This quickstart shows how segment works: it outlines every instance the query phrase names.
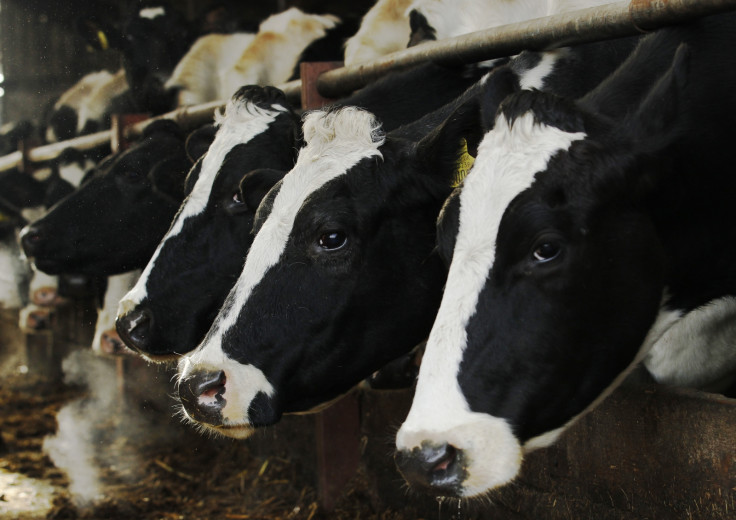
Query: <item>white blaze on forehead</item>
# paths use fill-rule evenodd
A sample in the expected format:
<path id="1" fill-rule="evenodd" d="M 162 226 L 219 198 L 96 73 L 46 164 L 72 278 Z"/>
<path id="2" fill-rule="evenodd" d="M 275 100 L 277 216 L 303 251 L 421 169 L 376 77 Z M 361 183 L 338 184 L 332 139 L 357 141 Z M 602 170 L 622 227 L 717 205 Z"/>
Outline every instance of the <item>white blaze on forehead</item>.
<path id="1" fill-rule="evenodd" d="M 566 50 L 555 50 L 542 53 L 540 61 L 537 65 L 532 68 L 521 73 L 519 77 L 520 87 L 525 90 L 536 89 L 541 90 L 544 86 L 544 82 L 554 69 L 554 66 Z"/>
<path id="2" fill-rule="evenodd" d="M 236 322 L 253 289 L 262 279 L 267 271 L 278 262 L 284 250 L 297 215 L 307 198 L 326 183 L 344 174 L 362 159 L 380 155 L 379 147 L 384 141 L 377 136 L 378 124 L 371 113 L 351 107 L 334 112 L 314 112 L 306 116 L 303 127 L 306 144 L 300 152 L 295 166 L 284 178 L 269 214 L 255 238 L 247 256 L 243 271 L 202 344 L 180 362 L 180 379 L 182 369 L 194 366 L 221 367 L 232 366 L 223 350 L 224 335 Z M 244 368 L 235 371 L 247 370 L 250 365 L 238 365 Z M 248 411 L 246 405 L 241 413 Z M 232 412 L 223 410 L 223 415 Z M 227 373 L 229 382 L 232 376 Z M 231 406 L 229 400 L 226 409 Z"/>
<path id="3" fill-rule="evenodd" d="M 216 113 L 216 123 L 219 128 L 213 141 L 202 161 L 199 175 L 191 192 L 182 204 L 169 230 L 158 246 L 135 287 L 121 300 L 117 315 L 122 316 L 131 310 L 145 298 L 147 280 L 166 241 L 179 234 L 182 230 L 186 219 L 204 212 L 210 197 L 212 188 L 218 173 L 227 155 L 236 145 L 247 143 L 267 130 L 280 113 L 288 111 L 286 107 L 274 104 L 270 110 L 262 108 L 250 102 L 243 103 L 232 99 L 226 106 L 224 115 Z"/>
<path id="4" fill-rule="evenodd" d="M 160 16 L 164 16 L 166 13 L 165 9 L 162 5 L 157 7 L 152 7 L 144 8 L 139 11 L 139 18 L 154 19 Z"/>
<path id="5" fill-rule="evenodd" d="M 466 492 L 477 487 L 472 480 L 489 478 L 498 485 L 514 477 L 520 463 L 521 449 L 506 420 L 471 411 L 459 387 L 458 376 L 467 339 L 466 326 L 475 313 L 479 295 L 485 285 L 494 263 L 497 234 L 505 211 L 514 198 L 533 184 L 536 173 L 541 172 L 555 153 L 569 148 L 573 142 L 584 138 L 584 133 L 571 133 L 535 122 L 533 114 L 527 113 L 516 119 L 511 126 L 503 116 L 499 116 L 494 129 L 487 133 L 480 145 L 474 166 L 464 183 L 460 198 L 459 230 L 442 302 L 428 341 L 420 369 L 415 396 L 409 415 L 397 435 L 397 448 L 412 449 L 424 441 L 438 443 L 447 442 L 464 451 L 469 460 Z M 491 455 L 483 453 L 490 446 L 495 446 Z"/>

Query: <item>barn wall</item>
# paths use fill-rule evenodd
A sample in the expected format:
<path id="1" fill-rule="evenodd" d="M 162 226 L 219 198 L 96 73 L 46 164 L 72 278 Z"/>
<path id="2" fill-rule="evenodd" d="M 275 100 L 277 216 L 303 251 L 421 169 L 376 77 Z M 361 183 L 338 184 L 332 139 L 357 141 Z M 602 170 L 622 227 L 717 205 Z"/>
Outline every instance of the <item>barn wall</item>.
<path id="1" fill-rule="evenodd" d="M 98 52 L 87 52 L 85 42 L 72 31 L 74 18 L 85 6 L 81 2 L 60 2 L 33 0 L 0 0 L 0 44 L 3 72 L 5 77 L 2 121 L 7 122 L 27 118 L 39 120 L 46 106 L 61 93 L 87 72 L 104 68 L 115 70 L 120 59 L 115 51 Z"/>

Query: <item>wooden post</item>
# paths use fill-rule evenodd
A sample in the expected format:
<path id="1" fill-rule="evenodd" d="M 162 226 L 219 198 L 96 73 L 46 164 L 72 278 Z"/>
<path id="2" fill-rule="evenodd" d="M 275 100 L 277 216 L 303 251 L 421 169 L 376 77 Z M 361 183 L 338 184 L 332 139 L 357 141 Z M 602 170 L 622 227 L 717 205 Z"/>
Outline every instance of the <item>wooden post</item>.
<path id="1" fill-rule="evenodd" d="M 332 511 L 345 485 L 356 473 L 360 457 L 360 414 L 359 399 L 351 392 L 315 416 L 315 428 L 317 459 L 317 478 L 318 498 L 321 508 L 326 511 Z M 343 66 L 341 62 L 300 63 L 300 72 L 302 83 L 301 99 L 303 109 L 307 110 L 320 108 L 334 100 L 321 96 L 317 90 L 317 79 L 321 73 Z"/>

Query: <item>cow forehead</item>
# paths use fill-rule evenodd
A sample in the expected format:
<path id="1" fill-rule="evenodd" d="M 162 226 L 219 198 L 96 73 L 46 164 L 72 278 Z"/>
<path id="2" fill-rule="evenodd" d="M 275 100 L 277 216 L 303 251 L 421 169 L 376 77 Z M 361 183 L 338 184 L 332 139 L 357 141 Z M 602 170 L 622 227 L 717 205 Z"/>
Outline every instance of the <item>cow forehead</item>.
<path id="1" fill-rule="evenodd" d="M 305 147 L 300 150 L 295 166 L 282 180 L 271 210 L 256 236 L 247 256 L 243 270 L 205 342 L 194 353 L 199 357 L 211 341 L 220 345 L 222 334 L 235 325 L 238 316 L 254 288 L 270 268 L 278 262 L 284 250 L 297 215 L 309 196 L 333 179 L 345 174 L 362 159 L 381 155 L 379 149 L 384 140 L 376 132 L 378 126 L 372 114 L 358 109 L 350 108 L 334 112 L 318 112 L 307 115 L 304 123 Z"/>
<path id="2" fill-rule="evenodd" d="M 502 115 L 498 116 L 494 129 L 485 135 L 479 146 L 477 158 L 460 194 L 460 207 L 459 228 L 442 303 L 428 341 L 420 372 L 416 394 L 408 421 L 413 429 L 418 424 L 430 423 L 437 418 L 436 410 L 443 409 L 443 421 L 453 423 L 453 416 L 459 426 L 468 409 L 462 396 L 457 377 L 467 341 L 466 328 L 471 317 L 475 314 L 479 295 L 485 285 L 495 259 L 497 235 L 502 218 L 508 206 L 520 193 L 533 185 L 537 173 L 543 171 L 551 157 L 559 151 L 568 149 L 572 143 L 585 137 L 583 132 L 571 133 L 537 122 L 530 111 L 510 122 Z"/>
<path id="3" fill-rule="evenodd" d="M 267 109 L 250 102 L 240 104 L 230 101 L 227 106 L 224 115 L 218 114 L 216 120 L 219 128 L 209 149 L 202 159 L 200 173 L 191 192 L 181 206 L 171 227 L 158 246 L 136 285 L 120 303 L 119 313 L 123 314 L 128 312 L 145 298 L 147 280 L 165 243 L 182 231 L 185 220 L 203 212 L 207 206 L 215 179 L 226 156 L 233 147 L 250 141 L 267 130 L 280 114 L 289 110 L 282 105 L 274 105 Z"/>

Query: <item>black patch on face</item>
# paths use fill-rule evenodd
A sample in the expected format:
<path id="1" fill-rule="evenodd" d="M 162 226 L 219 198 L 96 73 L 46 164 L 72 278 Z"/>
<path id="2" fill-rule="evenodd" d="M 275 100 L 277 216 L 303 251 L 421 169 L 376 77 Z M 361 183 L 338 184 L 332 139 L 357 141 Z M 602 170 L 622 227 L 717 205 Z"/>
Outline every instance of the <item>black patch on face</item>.
<path id="1" fill-rule="evenodd" d="M 150 346 L 145 347 L 150 355 L 166 355 L 190 352 L 202 340 L 239 275 L 254 236 L 252 231 L 255 214 L 261 199 L 293 164 L 296 147 L 295 138 L 296 119 L 289 111 L 279 115 L 266 132 L 255 137 L 251 141 L 234 146 L 226 155 L 218 171 L 205 210 L 186 219 L 179 234 L 166 240 L 159 253 L 159 258 L 149 274 L 146 288 L 147 296 L 139 305 L 154 315 Z M 248 90 L 249 95 L 271 99 L 282 99 L 274 90 L 256 87 Z M 201 170 L 201 159 L 194 167 L 187 180 L 188 194 L 192 190 Z M 189 319 L 183 322 L 179 317 L 185 312 Z"/>
<path id="2" fill-rule="evenodd" d="M 54 274 L 65 272 L 100 275 L 109 275 L 144 267 L 170 223 L 180 202 L 172 185 L 176 178 L 182 184 L 187 165 L 177 162 L 176 157 L 184 157 L 183 144 L 179 137 L 158 133 L 141 141 L 134 146 L 104 163 L 105 171 L 100 171 L 80 188 L 54 207 L 45 217 L 33 224 L 42 236 L 34 253 L 37 266 L 42 270 Z M 163 168 L 152 174 L 159 164 Z"/>
<path id="3" fill-rule="evenodd" d="M 426 337 L 439 304 L 445 274 L 440 259 L 435 254 L 435 219 L 442 202 L 450 190 L 447 185 L 442 192 L 435 184 L 437 180 L 414 169 L 423 169 L 412 143 L 389 139 L 382 147 L 383 161 L 369 157 L 312 193 L 301 207 L 282 255 L 254 288 L 243 308 L 238 310 L 237 323 L 223 335 L 223 351 L 233 360 L 258 367 L 273 385 L 279 398 L 279 412 L 302 411 L 333 399 L 388 362 L 407 352 Z M 258 210 L 255 227 L 257 232 L 270 211 L 279 188 L 277 184 L 265 198 Z"/>

